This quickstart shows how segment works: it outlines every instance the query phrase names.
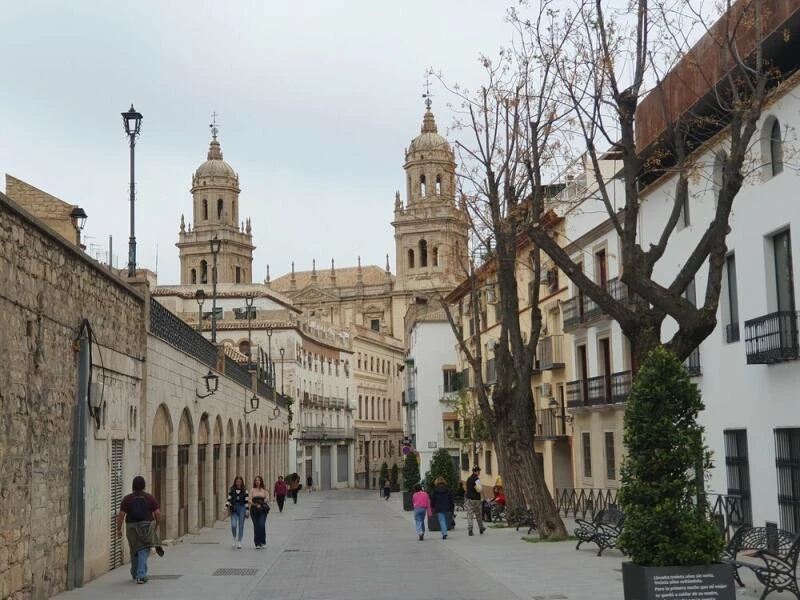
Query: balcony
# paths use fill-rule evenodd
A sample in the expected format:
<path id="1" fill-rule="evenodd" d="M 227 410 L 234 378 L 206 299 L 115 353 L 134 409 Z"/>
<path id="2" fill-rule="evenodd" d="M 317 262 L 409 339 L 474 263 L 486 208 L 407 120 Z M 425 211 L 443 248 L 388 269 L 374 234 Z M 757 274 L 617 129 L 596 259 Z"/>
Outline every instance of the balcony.
<path id="1" fill-rule="evenodd" d="M 758 318 L 745 321 L 745 343 L 747 364 L 772 364 L 798 358 L 798 341 L 797 314 L 793 311 L 779 311 Z"/>
<path id="2" fill-rule="evenodd" d="M 632 371 L 624 371 L 611 374 L 567 382 L 566 390 L 567 398 L 567 407 L 572 408 L 625 403 L 630 392 L 632 381 Z"/>
<path id="3" fill-rule="evenodd" d="M 540 370 L 548 370 L 563 369 L 565 365 L 563 357 L 563 335 L 551 335 L 543 338 L 539 341 L 537 353 L 539 360 L 539 366 Z"/>
<path id="4" fill-rule="evenodd" d="M 460 395 L 460 389 L 455 389 L 451 386 L 438 386 L 438 393 L 440 402 L 444 403 L 451 404 L 459 399 Z"/>
<path id="5" fill-rule="evenodd" d="M 688 372 L 690 376 L 695 377 L 700 376 L 702 373 L 701 368 L 699 347 L 694 349 L 690 355 L 684 363 L 684 365 Z"/>
<path id="6" fill-rule="evenodd" d="M 555 414 L 554 411 L 547 409 L 536 410 L 535 435 L 536 438 L 554 438 L 566 436 L 566 417 Z"/>
<path id="7" fill-rule="evenodd" d="M 316 440 L 328 440 L 332 441 L 343 440 L 353 440 L 353 428 L 336 428 L 320 426 L 306 427 L 301 429 L 301 439 L 305 441 Z"/>
<path id="8" fill-rule="evenodd" d="M 576 329 L 582 325 L 589 325 L 594 321 L 603 318 L 604 314 L 596 302 L 582 293 L 565 301 L 562 305 L 562 309 L 564 320 L 564 331 L 570 331 Z M 605 285 L 607 293 L 616 301 L 632 300 L 632 297 L 629 293 L 628 287 L 617 278 L 614 278 L 607 281 Z"/>

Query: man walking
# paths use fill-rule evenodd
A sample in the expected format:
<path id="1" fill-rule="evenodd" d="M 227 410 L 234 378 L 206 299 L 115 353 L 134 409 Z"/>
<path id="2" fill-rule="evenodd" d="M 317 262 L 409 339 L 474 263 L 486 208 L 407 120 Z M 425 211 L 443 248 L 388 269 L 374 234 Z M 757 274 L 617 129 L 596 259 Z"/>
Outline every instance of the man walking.
<path id="1" fill-rule="evenodd" d="M 480 467 L 476 464 L 472 470 L 472 475 L 467 479 L 466 484 L 465 502 L 467 511 L 467 527 L 469 536 L 473 536 L 473 519 L 477 520 L 480 535 L 484 533 L 485 529 L 482 518 L 482 508 L 481 504 L 482 500 L 480 476 Z"/>
<path id="2" fill-rule="evenodd" d="M 131 560 L 131 577 L 139 584 L 147 583 L 147 561 L 151 547 L 159 547 L 160 543 L 156 533 L 156 528 L 161 516 L 159 505 L 155 497 L 145 492 L 145 480 L 141 475 L 133 478 L 132 487 L 133 493 L 126 495 L 122 500 L 117 518 L 117 532 L 121 535 L 123 521 L 126 525 L 126 535 L 129 545 Z"/>

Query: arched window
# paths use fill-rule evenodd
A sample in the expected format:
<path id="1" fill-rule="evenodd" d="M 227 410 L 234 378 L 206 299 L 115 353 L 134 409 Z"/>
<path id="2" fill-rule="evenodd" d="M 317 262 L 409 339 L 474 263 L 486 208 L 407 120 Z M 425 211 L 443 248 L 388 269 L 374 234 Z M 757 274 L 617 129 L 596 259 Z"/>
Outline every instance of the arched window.
<path id="1" fill-rule="evenodd" d="M 436 186 L 435 191 L 436 195 L 440 195 L 441 193 L 441 175 L 437 173 L 436 178 Z"/>
<path id="2" fill-rule="evenodd" d="M 219 220 L 222 216 L 223 212 L 223 208 L 224 202 L 223 204 L 223 199 L 219 198 L 217 202 L 217 217 Z"/>
<path id="3" fill-rule="evenodd" d="M 413 269 L 415 265 L 414 262 L 414 250 L 409 248 L 408 253 L 408 268 Z"/>
<path id="4" fill-rule="evenodd" d="M 247 356 L 249 355 L 250 351 L 250 346 L 249 342 L 245 340 L 239 343 L 239 352 Z"/>
<path id="5" fill-rule="evenodd" d="M 419 253 L 420 267 L 427 267 L 427 243 L 425 239 L 419 241 Z"/>
<path id="6" fill-rule="evenodd" d="M 427 195 L 426 188 L 426 181 L 425 176 L 424 174 L 420 176 L 420 194 L 423 198 Z"/>
<path id="7" fill-rule="evenodd" d="M 438 247 L 433 247 L 432 252 L 432 266 L 436 267 L 439 266 L 439 251 Z"/>
<path id="8" fill-rule="evenodd" d="M 207 199 L 203 199 L 203 220 L 208 220 L 208 203 Z"/>
<path id="9" fill-rule="evenodd" d="M 208 282 L 208 271 L 207 262 L 203 259 L 200 264 L 200 282 L 204 284 Z"/>
<path id="10" fill-rule="evenodd" d="M 772 176 L 774 176 L 782 172 L 783 168 L 783 155 L 781 133 L 781 129 L 779 121 L 775 119 L 772 125 L 770 135 L 770 155 Z"/>
<path id="11" fill-rule="evenodd" d="M 196 269 L 191 269 L 190 272 L 190 281 L 193 285 L 197 283 L 197 274 Z"/>
<path id="12" fill-rule="evenodd" d="M 232 216 L 234 219 L 234 221 L 237 217 L 236 206 L 236 200 L 232 200 Z"/>

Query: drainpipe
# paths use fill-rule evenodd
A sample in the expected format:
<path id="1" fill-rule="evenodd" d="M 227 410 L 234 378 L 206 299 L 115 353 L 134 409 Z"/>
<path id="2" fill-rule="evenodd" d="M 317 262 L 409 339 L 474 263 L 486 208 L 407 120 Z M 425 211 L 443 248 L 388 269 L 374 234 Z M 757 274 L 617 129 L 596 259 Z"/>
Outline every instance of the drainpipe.
<path id="1" fill-rule="evenodd" d="M 67 590 L 83 586 L 85 541 L 85 498 L 84 493 L 85 485 L 88 385 L 90 366 L 90 342 L 86 329 L 86 321 L 77 342 L 79 347 L 78 362 L 78 378 L 76 394 L 76 402 L 73 427 L 73 441 L 70 482 L 69 535 L 67 573 Z"/>

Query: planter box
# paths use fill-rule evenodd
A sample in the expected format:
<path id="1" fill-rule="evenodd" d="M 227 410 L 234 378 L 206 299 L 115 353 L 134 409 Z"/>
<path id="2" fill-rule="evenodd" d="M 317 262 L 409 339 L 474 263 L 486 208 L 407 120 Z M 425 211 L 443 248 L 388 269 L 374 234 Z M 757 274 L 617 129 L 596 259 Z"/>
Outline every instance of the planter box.
<path id="1" fill-rule="evenodd" d="M 432 516 L 427 519 L 429 531 L 440 531 L 439 521 L 435 512 Z M 455 522 L 452 512 L 448 516 L 448 532 L 454 528 Z"/>
<path id="2" fill-rule="evenodd" d="M 406 511 L 412 511 L 413 509 L 412 499 L 413 493 L 411 492 L 403 491 L 403 509 Z"/>
<path id="3" fill-rule="evenodd" d="M 733 568 L 726 564 L 718 564 L 695 566 L 644 567 L 635 565 L 629 561 L 622 564 L 624 600 L 651 600 L 693 598 L 713 600 L 735 600 L 736 596 L 734 583 Z"/>

